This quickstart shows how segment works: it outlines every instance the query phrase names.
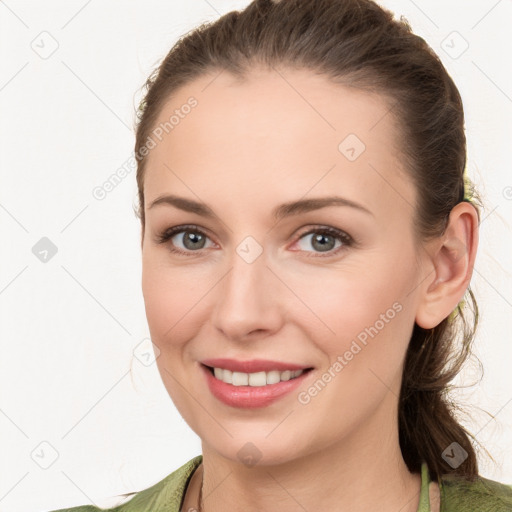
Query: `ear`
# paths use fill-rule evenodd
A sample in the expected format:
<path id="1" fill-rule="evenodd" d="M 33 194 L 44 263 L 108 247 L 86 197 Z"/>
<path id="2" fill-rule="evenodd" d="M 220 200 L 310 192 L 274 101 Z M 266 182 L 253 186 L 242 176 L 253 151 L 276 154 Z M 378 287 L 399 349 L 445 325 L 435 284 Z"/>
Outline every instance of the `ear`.
<path id="1" fill-rule="evenodd" d="M 478 246 L 478 231 L 479 223 L 478 214 L 475 208 L 471 203 L 465 201 L 457 204 L 452 210 L 449 217 L 449 221 L 444 234 L 427 245 L 426 252 L 425 276 L 422 283 L 415 321 L 421 327 L 425 329 L 432 329 L 444 320 L 455 309 L 467 290 L 471 279 Z"/>

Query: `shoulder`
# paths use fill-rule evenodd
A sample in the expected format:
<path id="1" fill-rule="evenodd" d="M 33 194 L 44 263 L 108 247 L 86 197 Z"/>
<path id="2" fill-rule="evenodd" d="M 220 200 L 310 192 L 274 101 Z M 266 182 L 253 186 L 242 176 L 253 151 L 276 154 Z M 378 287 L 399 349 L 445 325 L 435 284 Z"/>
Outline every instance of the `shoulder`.
<path id="1" fill-rule="evenodd" d="M 457 475 L 443 475 L 440 480 L 441 504 L 441 512 L 512 512 L 512 485 L 502 483 L 479 476 L 473 480 L 469 480 Z"/>
<path id="2" fill-rule="evenodd" d="M 178 512 L 181 505 L 181 501 L 191 476 L 202 460 L 202 455 L 198 455 L 170 474 L 152 486 L 138 492 L 121 496 L 128 497 L 128 500 L 109 508 L 102 508 L 91 504 L 56 510 L 51 512 L 140 512 L 144 511 L 151 512 Z"/>

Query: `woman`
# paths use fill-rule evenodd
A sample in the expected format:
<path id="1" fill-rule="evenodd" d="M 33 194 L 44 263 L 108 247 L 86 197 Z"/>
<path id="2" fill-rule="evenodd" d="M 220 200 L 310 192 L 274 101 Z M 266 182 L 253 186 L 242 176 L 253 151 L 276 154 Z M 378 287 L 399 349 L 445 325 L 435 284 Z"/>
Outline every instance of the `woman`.
<path id="1" fill-rule="evenodd" d="M 512 487 L 480 477 L 470 434 L 457 421 L 444 391 L 468 356 L 478 316 L 470 282 L 478 245 L 479 208 L 471 181 L 465 176 L 466 152 L 463 106 L 459 92 L 437 56 L 408 26 L 370 0 L 255 0 L 241 12 L 232 12 L 186 35 L 176 44 L 147 83 L 147 93 L 141 105 L 136 141 L 143 269 L 142 287 L 152 341 L 158 349 L 157 365 L 164 384 L 179 412 L 202 440 L 202 453 L 155 485 L 134 495 L 111 511 L 195 511 L 256 510 L 288 512 L 301 510 L 410 512 L 512 510 Z M 473 301 L 474 325 L 467 323 L 464 297 Z M 98 511 L 90 505 L 69 510 Z"/>

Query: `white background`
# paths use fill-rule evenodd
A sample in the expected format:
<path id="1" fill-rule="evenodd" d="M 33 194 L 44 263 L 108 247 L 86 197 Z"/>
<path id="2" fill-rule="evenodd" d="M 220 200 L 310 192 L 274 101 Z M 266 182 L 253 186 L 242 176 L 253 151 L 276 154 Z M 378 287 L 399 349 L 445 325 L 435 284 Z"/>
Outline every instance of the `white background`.
<path id="1" fill-rule="evenodd" d="M 163 387 L 155 363 L 145 367 L 132 353 L 143 354 L 150 346 L 141 290 L 140 225 L 133 212 L 137 194 L 134 170 L 101 201 L 92 196 L 93 189 L 103 184 L 133 154 L 135 110 L 144 80 L 181 35 L 200 23 L 246 5 L 247 1 L 197 0 L 177 1 L 34 1 L 8 0 L 0 3 L 0 142 L 0 212 L 2 248 L 0 252 L 0 312 L 1 340 L 0 373 L 0 512 L 42 511 L 88 503 L 105 504 L 108 497 L 149 487 L 201 452 L 199 439 L 183 421 Z M 512 216 L 510 151 L 512 130 L 511 1 L 384 0 L 379 4 L 407 17 L 415 32 L 426 39 L 440 56 L 458 86 L 465 105 L 469 154 L 468 169 L 487 202 L 480 230 L 480 244 L 472 285 L 480 305 L 481 318 L 475 350 L 486 370 L 481 383 L 463 395 L 470 415 L 464 422 L 496 459 L 495 466 L 483 452 L 480 456 L 481 475 L 512 484 L 512 399 L 510 319 L 512 315 L 511 243 L 510 220 Z M 48 237 L 59 251 L 44 264 L 31 250 L 42 237 Z M 445 52 L 446 44 L 453 46 L 452 54 L 462 49 L 462 36 L 470 46 L 457 59 Z M 469 365 L 461 382 L 470 383 L 478 376 Z M 496 416 L 495 421 L 479 410 L 478 406 Z"/>

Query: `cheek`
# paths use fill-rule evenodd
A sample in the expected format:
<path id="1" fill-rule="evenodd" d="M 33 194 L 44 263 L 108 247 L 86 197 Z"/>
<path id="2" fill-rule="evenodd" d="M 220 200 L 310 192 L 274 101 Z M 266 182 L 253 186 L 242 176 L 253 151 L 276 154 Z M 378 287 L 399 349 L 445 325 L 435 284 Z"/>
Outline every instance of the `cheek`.
<path id="1" fill-rule="evenodd" d="M 187 415 L 189 404 L 186 397 L 183 393 L 183 386 L 187 379 L 182 350 L 187 338 L 186 326 L 188 318 L 187 313 L 195 302 L 194 297 L 197 293 L 193 291 L 194 287 L 184 285 L 183 278 L 177 270 L 166 268 L 155 258 L 147 254 L 143 257 L 142 280 L 142 291 L 144 299 L 147 321 L 152 341 L 159 351 L 156 364 L 165 388 L 182 415 Z"/>
<path id="2" fill-rule="evenodd" d="M 389 366 L 391 370 L 400 366 L 410 335 L 410 329 L 413 323 L 413 314 L 408 293 L 412 276 L 408 276 L 406 270 L 399 276 L 391 272 L 396 263 L 387 262 L 381 258 L 379 266 L 373 266 L 367 270 L 353 268 L 349 271 L 347 267 L 342 270 L 316 273 L 314 281 L 298 277 L 293 284 L 294 289 L 307 308 L 302 307 L 302 312 L 299 317 L 297 308 L 295 318 L 300 318 L 302 329 L 308 333 L 308 337 L 328 356 L 330 364 L 339 356 L 347 355 L 345 359 L 369 366 L 374 363 L 379 367 Z"/>
<path id="3" fill-rule="evenodd" d="M 212 267 L 196 265 L 172 265 L 162 252 L 154 250 L 143 255 L 142 272 L 142 290 L 147 320 L 153 343 L 158 346 L 162 353 L 169 352 L 186 346 L 186 342 L 197 334 L 198 327 L 204 324 L 209 316 L 208 305 L 211 299 L 209 294 L 222 275 L 212 270 Z"/>
<path id="4" fill-rule="evenodd" d="M 159 347 L 174 339 L 180 339 L 179 332 L 186 323 L 186 316 L 187 312 L 197 300 L 197 290 L 195 286 L 185 279 L 184 273 L 175 268 L 171 269 L 149 253 L 143 256 L 142 279 L 142 290 L 147 320 L 153 341 L 162 351 L 166 346 Z"/>
<path id="5" fill-rule="evenodd" d="M 344 337 L 354 335 L 358 329 L 376 321 L 381 313 L 385 313 L 387 309 L 391 308 L 394 302 L 402 300 L 399 287 L 389 278 L 387 273 L 374 269 L 366 270 L 361 266 L 353 269 L 333 269 L 311 270 L 288 280 L 290 287 L 301 300 L 303 317 L 313 326 L 319 328 L 323 325 L 324 331 L 338 337 Z"/>
<path id="6" fill-rule="evenodd" d="M 403 361 L 407 347 L 414 316 L 413 309 L 400 292 L 400 287 L 386 279 L 378 282 L 373 274 L 364 278 L 349 280 L 346 276 L 338 281 L 325 281 L 324 294 L 318 293 L 308 304 L 334 333 L 329 330 L 318 320 L 309 315 L 310 320 L 304 320 L 301 326 L 318 353 L 322 353 L 325 358 L 318 378 L 327 384 L 312 384 L 317 389 L 326 389 L 318 394 L 319 398 L 311 398 L 317 406 L 326 410 L 351 411 L 351 416 L 339 419 L 348 429 L 377 408 L 389 393 L 398 396 Z M 333 432 L 343 429 L 338 421 L 333 421 Z M 304 389 L 307 396 L 315 397 L 315 389 Z"/>

